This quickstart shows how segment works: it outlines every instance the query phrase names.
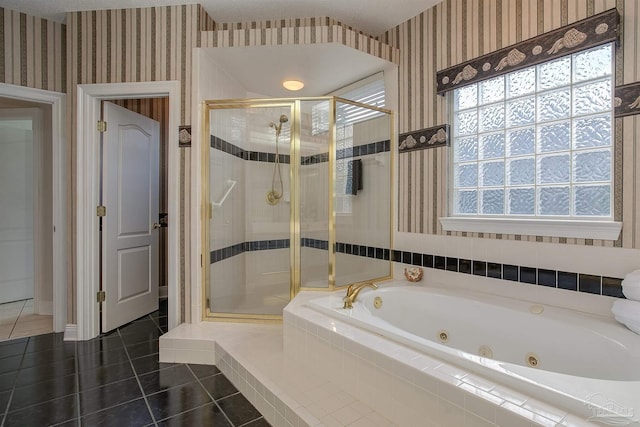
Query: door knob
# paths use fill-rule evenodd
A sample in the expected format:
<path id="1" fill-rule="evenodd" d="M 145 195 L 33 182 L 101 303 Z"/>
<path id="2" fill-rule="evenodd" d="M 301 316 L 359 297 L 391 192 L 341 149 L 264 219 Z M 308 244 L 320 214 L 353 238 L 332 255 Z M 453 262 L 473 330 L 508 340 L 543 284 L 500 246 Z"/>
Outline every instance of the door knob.
<path id="1" fill-rule="evenodd" d="M 161 228 L 161 224 L 160 224 L 156 222 L 157 223 L 153 223 L 153 227 L 154 229 L 158 229 Z"/>

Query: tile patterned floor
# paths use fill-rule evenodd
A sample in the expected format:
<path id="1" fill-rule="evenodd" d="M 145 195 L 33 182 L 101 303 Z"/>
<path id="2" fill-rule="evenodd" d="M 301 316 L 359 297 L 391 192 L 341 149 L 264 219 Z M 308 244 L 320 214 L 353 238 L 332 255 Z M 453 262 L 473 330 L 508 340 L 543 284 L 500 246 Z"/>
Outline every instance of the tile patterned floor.
<path id="1" fill-rule="evenodd" d="M 0 341 L 15 338 L 49 333 L 53 331 L 53 316 L 49 315 L 39 315 L 34 313 L 33 299 L 0 304 Z"/>
<path id="2" fill-rule="evenodd" d="M 159 311 L 131 323 L 115 331 L 86 342 L 64 342 L 62 334 L 53 333 L 0 342 L 0 425 L 4 427 L 21 426 L 112 426 L 123 427 L 146 426 L 183 426 L 264 427 L 269 425 L 261 415 L 215 366 L 158 363 L 158 338 L 167 329 L 166 304 Z"/>

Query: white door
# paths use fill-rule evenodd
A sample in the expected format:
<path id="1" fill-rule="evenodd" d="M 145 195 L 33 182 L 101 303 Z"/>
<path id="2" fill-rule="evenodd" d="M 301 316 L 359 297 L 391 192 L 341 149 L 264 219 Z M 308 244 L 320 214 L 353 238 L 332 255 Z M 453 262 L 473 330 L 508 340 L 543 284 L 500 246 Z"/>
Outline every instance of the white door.
<path id="1" fill-rule="evenodd" d="M 108 331 L 158 309 L 158 243 L 159 181 L 159 123 L 153 120 L 105 101 L 103 118 L 108 124 L 103 139 L 103 204 L 106 208 L 106 215 L 103 219 L 102 236 L 103 247 L 102 256 L 102 286 L 106 294 L 102 309 L 102 332 Z"/>
<path id="2" fill-rule="evenodd" d="M 34 297 L 34 176 L 33 158 L 34 152 L 32 109 L 0 109 L 0 303 L 29 299 Z"/>

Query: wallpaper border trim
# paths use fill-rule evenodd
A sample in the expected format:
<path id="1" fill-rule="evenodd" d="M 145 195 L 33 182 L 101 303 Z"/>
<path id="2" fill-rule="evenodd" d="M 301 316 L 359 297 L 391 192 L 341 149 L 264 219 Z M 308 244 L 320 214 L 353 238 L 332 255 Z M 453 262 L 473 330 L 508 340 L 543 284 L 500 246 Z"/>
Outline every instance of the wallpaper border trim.
<path id="1" fill-rule="evenodd" d="M 450 145 L 450 141 L 449 137 L 450 133 L 450 126 L 446 124 L 409 132 L 403 133 L 399 135 L 399 144 L 398 151 L 401 153 L 441 147 Z"/>
<path id="2" fill-rule="evenodd" d="M 448 91 L 534 65 L 559 57 L 582 50 L 618 40 L 618 29 L 620 17 L 616 8 L 601 13 L 501 49 L 496 51 L 442 70 L 436 73 L 437 94 L 442 94 Z"/>
<path id="3" fill-rule="evenodd" d="M 640 114 L 640 82 L 636 82 L 624 85 L 615 87 L 615 97 L 614 101 L 615 113 L 615 117 L 618 118 L 638 114 Z"/>

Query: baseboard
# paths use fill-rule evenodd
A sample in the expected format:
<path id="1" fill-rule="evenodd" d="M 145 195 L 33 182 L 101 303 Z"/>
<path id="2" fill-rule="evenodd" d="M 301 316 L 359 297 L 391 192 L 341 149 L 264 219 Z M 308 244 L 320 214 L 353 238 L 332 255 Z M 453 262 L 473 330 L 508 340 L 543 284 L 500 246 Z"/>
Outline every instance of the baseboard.
<path id="1" fill-rule="evenodd" d="M 64 331 L 64 341 L 78 341 L 77 324 L 67 324 Z"/>
<path id="2" fill-rule="evenodd" d="M 38 313 L 35 314 L 44 315 L 53 315 L 53 301 L 41 301 L 39 302 Z"/>
<path id="3" fill-rule="evenodd" d="M 168 286 L 166 285 L 162 285 L 164 286 L 159 286 L 159 298 L 161 299 L 168 298 Z"/>

